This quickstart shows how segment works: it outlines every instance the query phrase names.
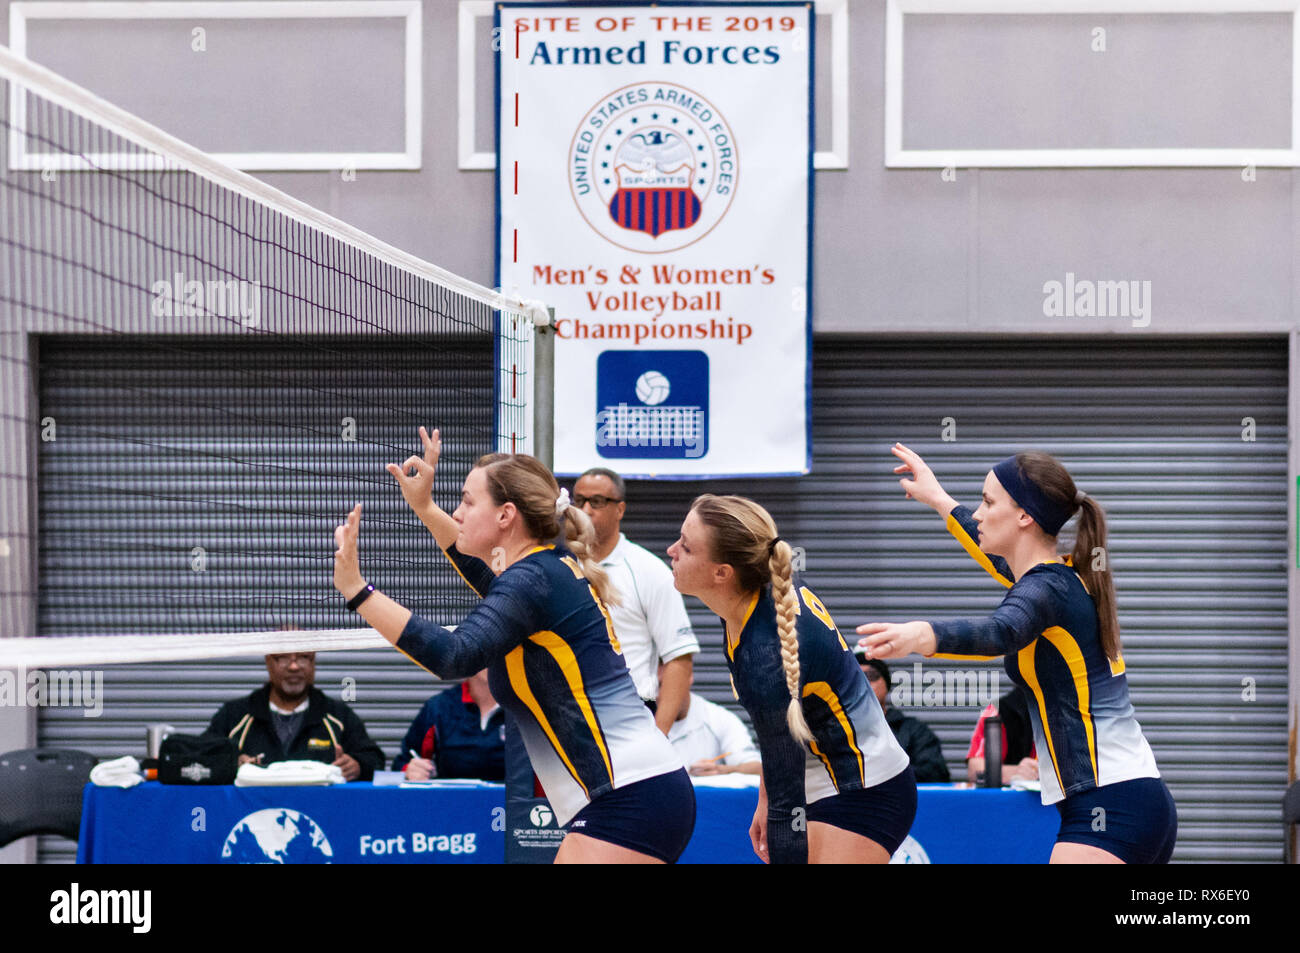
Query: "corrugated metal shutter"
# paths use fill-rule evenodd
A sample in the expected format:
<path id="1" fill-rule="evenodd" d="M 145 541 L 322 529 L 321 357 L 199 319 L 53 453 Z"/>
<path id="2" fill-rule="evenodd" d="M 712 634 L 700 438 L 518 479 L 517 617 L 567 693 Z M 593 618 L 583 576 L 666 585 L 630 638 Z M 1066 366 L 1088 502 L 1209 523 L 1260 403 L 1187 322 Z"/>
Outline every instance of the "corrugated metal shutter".
<path id="1" fill-rule="evenodd" d="M 922 453 L 954 496 L 974 506 L 990 465 L 1019 449 L 1041 449 L 1061 457 L 1082 487 L 1106 506 L 1130 687 L 1137 714 L 1178 804 L 1180 824 L 1176 861 L 1278 861 L 1281 855 L 1280 800 L 1286 786 L 1287 597 L 1287 361 L 1285 340 L 1155 340 L 1133 336 L 1120 340 L 928 343 L 838 337 L 818 339 L 814 359 L 814 461 L 811 475 L 800 479 L 632 483 L 624 527 L 630 537 L 660 553 L 671 543 L 693 496 L 701 492 L 736 492 L 753 497 L 770 508 L 784 537 L 805 550 L 805 574 L 846 634 L 862 622 L 986 614 L 999 603 L 1001 589 L 962 552 L 934 514 L 901 494 L 888 448 L 897 440 Z M 979 707 L 913 708 L 940 736 L 954 780 L 966 778 L 965 755 Z M 704 650 L 695 685 L 713 700 L 731 702 L 718 624 L 696 600 L 687 600 Z M 998 671 L 1002 692 L 1012 687 L 999 666 L 926 661 L 924 669 Z M 1255 440 L 1243 441 L 1243 417 L 1255 420 Z M 956 440 L 941 440 L 944 418 L 953 418 Z M 912 662 L 900 661 L 893 672 L 913 674 Z"/>
<path id="2" fill-rule="evenodd" d="M 331 588 L 332 530 L 355 502 L 363 502 L 362 554 L 367 577 L 428 617 L 455 623 L 477 602 L 403 503 L 382 464 L 402 461 L 418 447 L 417 426 L 442 426 L 446 442 L 435 487 L 440 499 L 454 500 L 474 458 L 495 448 L 492 337 L 486 335 L 365 342 L 318 338 L 242 342 L 133 337 L 43 338 L 40 345 L 39 416 L 53 418 L 55 440 L 39 443 L 40 596 L 38 633 L 44 636 L 328 628 L 358 626 Z M 42 708 L 38 728 L 40 745 L 83 749 L 102 758 L 144 754 L 145 725 L 161 721 L 189 734 L 201 731 L 222 702 L 247 693 L 267 680 L 262 660 L 234 660 L 103 667 L 103 714 L 87 718 L 82 708 Z M 419 705 L 441 685 L 395 652 L 321 653 L 317 663 L 317 685 L 353 704 L 390 760 Z M 71 860 L 71 842 L 46 836 L 37 850 L 41 861 Z M 203 571 L 195 571 L 195 547 L 203 548 Z"/>
<path id="3" fill-rule="evenodd" d="M 1280 857 L 1280 799 L 1286 783 L 1286 351 L 1284 340 L 1168 340 L 920 343 L 835 337 L 818 340 L 815 351 L 813 473 L 801 479 L 631 483 L 625 529 L 631 538 L 660 553 L 671 543 L 692 497 L 703 491 L 752 495 L 771 509 L 785 537 L 805 550 L 805 573 L 845 632 L 860 622 L 988 613 L 1001 592 L 958 548 L 935 515 L 901 497 L 887 448 L 898 439 L 924 454 L 954 497 L 975 502 L 989 465 L 1013 451 L 1035 447 L 1061 456 L 1077 479 L 1108 511 L 1130 686 L 1137 713 L 1180 808 L 1179 861 L 1277 861 Z M 106 669 L 106 715 L 88 720 L 72 709 L 42 711 L 41 742 L 110 756 L 143 750 L 143 724 L 165 720 L 185 730 L 199 730 L 220 702 L 248 691 L 265 677 L 259 662 L 229 662 Z M 338 695 L 344 677 L 356 678 L 356 709 L 390 757 L 414 710 L 430 691 L 427 676 L 390 652 L 321 655 L 317 684 Z M 703 647 L 695 688 L 714 700 L 731 703 L 718 623 L 694 600 L 687 600 Z M 965 777 L 964 756 L 979 705 L 913 710 L 938 732 L 955 778 Z M 941 440 L 943 419 L 954 419 L 956 440 Z M 1255 420 L 1255 441 L 1242 440 L 1245 417 Z M 69 856 L 43 843 L 43 860 Z M 956 663 L 926 663 L 924 669 L 958 670 Z M 410 445 L 400 427 L 395 446 Z M 44 625 L 59 622 L 43 608 Z"/>

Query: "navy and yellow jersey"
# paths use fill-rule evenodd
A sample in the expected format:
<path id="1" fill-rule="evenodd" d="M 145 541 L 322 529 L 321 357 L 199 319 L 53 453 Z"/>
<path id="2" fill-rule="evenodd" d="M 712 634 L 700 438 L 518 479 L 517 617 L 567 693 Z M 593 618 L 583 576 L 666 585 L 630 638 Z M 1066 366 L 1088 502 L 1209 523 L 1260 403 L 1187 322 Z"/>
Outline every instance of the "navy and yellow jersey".
<path id="1" fill-rule="evenodd" d="M 1112 663 L 1101 647 L 1097 609 L 1075 570 L 1057 560 L 1039 563 L 1014 582 L 1009 566 L 999 557 L 990 557 L 978 551 L 975 523 L 970 510 L 958 505 L 947 518 L 950 531 L 990 574 L 1010 588 L 993 616 L 977 620 L 931 622 L 936 636 L 936 658 L 985 659 L 1004 657 L 1005 670 L 1026 696 L 1039 760 L 1043 804 L 1052 804 L 1078 792 L 1133 779 L 1159 776 L 1155 760 L 1131 706 L 1122 656 Z"/>
<path id="2" fill-rule="evenodd" d="M 724 647 L 736 694 L 748 713 L 757 735 L 771 816 L 834 795 L 839 792 L 872 787 L 896 776 L 910 764 L 886 722 L 883 711 L 846 642 L 821 601 L 795 576 L 793 581 L 798 603 L 796 626 L 799 654 L 802 710 L 814 739 L 806 746 L 794 740 L 785 721 L 790 699 L 783 668 L 775 607 L 769 585 L 754 597 L 736 645 L 732 646 L 724 634 Z"/>
<path id="3" fill-rule="evenodd" d="M 682 768 L 681 761 L 640 698 L 620 652 L 609 615 L 572 554 L 552 546 L 539 547 L 497 576 L 481 561 L 460 553 L 453 547 L 446 552 L 459 573 L 484 598 L 453 632 L 412 615 L 396 647 L 439 678 L 460 679 L 487 667 L 492 696 L 515 718 L 536 774 L 562 826 L 601 793 Z"/>

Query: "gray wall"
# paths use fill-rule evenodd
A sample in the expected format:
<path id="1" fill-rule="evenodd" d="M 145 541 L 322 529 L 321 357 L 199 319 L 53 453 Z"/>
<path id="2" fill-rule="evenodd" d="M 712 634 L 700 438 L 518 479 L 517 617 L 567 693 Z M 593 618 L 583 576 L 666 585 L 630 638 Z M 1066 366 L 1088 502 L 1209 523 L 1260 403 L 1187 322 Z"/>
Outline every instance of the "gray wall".
<path id="1" fill-rule="evenodd" d="M 1286 330 L 1295 325 L 1300 299 L 1295 269 L 1300 183 L 1294 170 L 1259 168 L 1247 183 L 1239 166 L 1210 169 L 957 169 L 949 181 L 939 171 L 884 168 L 885 6 L 884 0 L 849 0 L 850 168 L 817 173 L 814 250 L 814 327 L 823 332 L 1207 333 Z M 906 19 L 905 144 L 914 148 L 1124 146 L 1283 148 L 1289 144 L 1290 18 L 1275 13 L 1229 16 L 911 16 Z M 263 63 L 243 42 L 247 26 L 207 20 L 206 52 L 189 50 L 191 23 L 181 20 L 93 26 L 33 21 L 28 55 L 204 148 L 283 144 L 283 125 L 303 126 L 303 146 L 396 148 L 393 127 L 400 104 L 400 37 L 393 26 L 348 27 L 350 59 L 333 63 L 340 50 L 340 30 L 271 20 L 258 31 L 282 39 L 252 47 L 258 53 L 275 50 L 313 82 L 276 87 L 274 97 L 240 83 L 216 93 L 201 83 L 251 71 L 274 82 L 295 72 Z M 360 171 L 352 182 L 335 172 L 257 173 L 279 188 L 412 253 L 485 284 L 492 284 L 493 173 L 457 170 L 457 4 L 451 0 L 424 0 L 423 169 L 398 172 Z M 1044 317 L 1042 285 L 1070 273 L 1092 280 L 1151 281 L 1152 323 L 1139 330 L 1127 319 Z M 491 35 L 485 22 L 479 28 L 479 149 L 491 150 Z M 818 147 L 829 149 L 829 18 L 820 18 Z M 339 121 L 363 108 L 375 112 L 375 128 L 369 138 Z M 142 85 L 126 90 L 116 64 L 126 59 Z M 1106 29 L 1106 52 L 1093 52 L 1093 29 Z M 374 75 L 354 76 L 356 62 L 375 63 Z M 289 100 L 293 108 L 264 106 L 266 98 Z M 158 50 L 144 68 L 138 50 Z"/>

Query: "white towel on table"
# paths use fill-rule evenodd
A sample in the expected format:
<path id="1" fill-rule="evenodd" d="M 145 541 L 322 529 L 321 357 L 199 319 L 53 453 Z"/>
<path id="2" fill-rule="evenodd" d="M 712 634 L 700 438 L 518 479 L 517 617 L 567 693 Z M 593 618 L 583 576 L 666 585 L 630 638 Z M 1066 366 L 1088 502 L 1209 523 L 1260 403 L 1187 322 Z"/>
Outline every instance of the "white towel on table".
<path id="1" fill-rule="evenodd" d="M 97 765 L 91 770 L 89 778 L 92 783 L 98 786 L 114 786 L 122 788 L 129 788 L 143 781 L 140 765 L 136 758 L 129 756 L 103 762 Z"/>
<path id="2" fill-rule="evenodd" d="M 264 767 L 251 763 L 246 763 L 239 768 L 234 782 L 236 786 L 320 786 L 345 783 L 342 771 L 338 766 L 317 761 L 300 760 L 276 762 Z"/>

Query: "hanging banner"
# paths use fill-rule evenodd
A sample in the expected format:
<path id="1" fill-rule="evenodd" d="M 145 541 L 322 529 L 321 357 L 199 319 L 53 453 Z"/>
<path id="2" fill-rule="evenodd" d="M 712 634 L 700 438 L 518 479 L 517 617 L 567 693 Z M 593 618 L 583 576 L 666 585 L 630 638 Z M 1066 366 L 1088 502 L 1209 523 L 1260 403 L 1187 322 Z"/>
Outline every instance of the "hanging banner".
<path id="1" fill-rule="evenodd" d="M 811 3 L 592 5 L 588 4 L 496 3 L 498 54 L 498 283 L 505 293 L 543 300 L 556 313 L 554 470 L 572 475 L 601 464 L 631 476 L 692 477 L 806 474 L 810 461 L 810 299 L 813 12 Z"/>

